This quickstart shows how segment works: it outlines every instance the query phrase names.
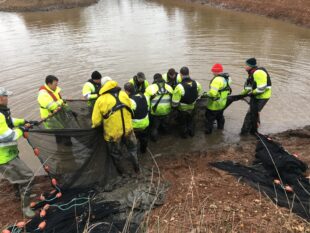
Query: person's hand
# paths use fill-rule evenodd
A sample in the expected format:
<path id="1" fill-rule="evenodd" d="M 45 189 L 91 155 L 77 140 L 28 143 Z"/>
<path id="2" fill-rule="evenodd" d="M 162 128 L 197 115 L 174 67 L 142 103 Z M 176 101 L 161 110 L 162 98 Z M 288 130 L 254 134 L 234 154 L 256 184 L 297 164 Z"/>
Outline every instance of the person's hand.
<path id="1" fill-rule="evenodd" d="M 25 121 L 25 127 L 27 124 L 27 127 L 38 126 L 39 125 L 39 121 Z"/>
<path id="2" fill-rule="evenodd" d="M 56 113 L 61 110 L 61 107 L 56 108 L 53 112 L 53 114 Z"/>
<path id="3" fill-rule="evenodd" d="M 19 126 L 18 128 L 24 132 L 28 132 L 29 131 L 29 127 L 26 126 L 27 124 L 24 126 Z"/>

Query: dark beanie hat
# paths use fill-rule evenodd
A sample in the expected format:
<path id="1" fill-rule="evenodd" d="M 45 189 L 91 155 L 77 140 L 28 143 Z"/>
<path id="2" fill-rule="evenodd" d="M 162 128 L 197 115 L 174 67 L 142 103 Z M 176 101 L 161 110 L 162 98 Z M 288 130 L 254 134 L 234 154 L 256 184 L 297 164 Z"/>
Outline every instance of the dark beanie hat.
<path id="1" fill-rule="evenodd" d="M 102 76 L 98 71 L 94 71 L 91 76 L 92 79 L 94 80 L 98 80 L 102 78 Z"/>
<path id="2" fill-rule="evenodd" d="M 250 66 L 251 67 L 255 67 L 257 64 L 257 62 L 255 58 L 250 58 L 246 60 L 246 65 Z"/>

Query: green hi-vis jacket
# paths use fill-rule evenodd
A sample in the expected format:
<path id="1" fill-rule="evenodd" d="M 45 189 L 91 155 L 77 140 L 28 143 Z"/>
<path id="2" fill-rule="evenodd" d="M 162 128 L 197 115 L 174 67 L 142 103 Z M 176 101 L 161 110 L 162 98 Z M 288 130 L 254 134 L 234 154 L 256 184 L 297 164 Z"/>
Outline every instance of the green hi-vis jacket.
<path id="1" fill-rule="evenodd" d="M 17 127 L 25 124 L 25 120 L 23 119 L 11 118 L 10 113 L 8 108 L 0 106 L 0 164 L 4 164 L 7 163 L 17 157 L 19 152 L 18 150 L 17 143 L 17 139 L 19 139 L 23 134 L 22 130 L 14 127 Z"/>
<path id="2" fill-rule="evenodd" d="M 146 129 L 149 125 L 149 114 L 148 114 L 150 106 L 150 102 L 148 97 L 144 94 L 139 93 L 130 97 L 131 104 L 131 108 L 133 112 L 133 115 L 132 122 L 134 130 L 142 130 Z"/>
<path id="3" fill-rule="evenodd" d="M 231 92 L 230 86 L 231 82 L 231 80 L 229 76 L 224 74 L 222 74 L 215 76 L 211 81 L 209 86 L 209 90 L 207 93 L 207 97 L 209 97 L 207 101 L 207 108 L 210 110 L 217 111 L 222 110 L 226 107 L 227 99 L 228 96 Z"/>
<path id="4" fill-rule="evenodd" d="M 248 72 L 249 74 L 248 78 L 244 86 L 244 90 L 240 93 L 244 95 L 245 95 L 249 93 L 249 92 L 253 92 L 252 93 L 256 99 L 268 99 L 270 98 L 272 93 L 271 88 L 271 80 L 270 76 L 265 68 L 262 67 L 260 68 L 255 67 Z"/>
<path id="5" fill-rule="evenodd" d="M 183 79 L 181 83 L 177 85 L 175 89 L 174 90 L 172 98 L 172 105 L 173 107 L 177 107 L 178 110 L 183 111 L 190 111 L 194 109 L 197 98 L 201 95 L 202 91 L 202 87 L 200 83 L 189 78 L 185 78 L 187 79 Z"/>
<path id="6" fill-rule="evenodd" d="M 158 116 L 164 116 L 168 115 L 171 111 L 172 110 L 171 103 L 171 98 L 173 91 L 172 87 L 167 84 L 163 82 L 159 83 L 156 83 L 151 85 L 146 89 L 145 94 L 149 99 L 150 97 L 150 109 L 151 115 Z"/>

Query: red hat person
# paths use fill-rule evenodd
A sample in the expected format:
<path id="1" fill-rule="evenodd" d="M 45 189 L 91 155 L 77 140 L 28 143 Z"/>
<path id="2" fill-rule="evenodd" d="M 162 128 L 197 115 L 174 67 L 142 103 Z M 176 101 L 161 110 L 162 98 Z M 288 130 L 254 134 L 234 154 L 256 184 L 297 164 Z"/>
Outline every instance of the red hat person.
<path id="1" fill-rule="evenodd" d="M 217 63 L 215 64 L 214 64 L 211 70 L 212 72 L 218 74 L 223 72 L 223 66 L 221 64 Z"/>

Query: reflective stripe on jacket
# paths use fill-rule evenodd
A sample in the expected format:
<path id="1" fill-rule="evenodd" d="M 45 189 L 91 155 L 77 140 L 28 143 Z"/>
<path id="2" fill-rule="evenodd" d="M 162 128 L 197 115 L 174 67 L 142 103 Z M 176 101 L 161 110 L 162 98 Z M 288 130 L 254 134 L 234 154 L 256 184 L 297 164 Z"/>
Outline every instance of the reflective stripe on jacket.
<path id="1" fill-rule="evenodd" d="M 193 110 L 195 106 L 196 100 L 192 103 L 190 104 L 182 103 L 181 100 L 184 95 L 185 97 L 185 91 L 184 87 L 181 82 L 180 84 L 178 84 L 174 90 L 172 98 L 172 106 L 178 108 L 178 110 L 183 111 L 189 111 Z M 196 81 L 195 80 L 197 87 L 197 96 L 200 96 L 202 92 L 202 87 L 200 83 Z"/>
<path id="2" fill-rule="evenodd" d="M 150 103 L 149 98 L 142 94 L 136 94 L 138 95 L 130 96 L 131 104 L 131 108 L 133 111 L 133 119 L 132 117 L 133 124 L 133 128 L 136 129 L 143 130 L 149 126 L 149 116 L 148 112 L 149 112 Z"/>
<path id="3" fill-rule="evenodd" d="M 230 88 L 231 80 L 229 76 L 225 76 L 217 75 L 211 81 L 209 86 L 209 90 L 206 95 L 210 98 L 207 99 L 207 108 L 210 110 L 218 111 L 223 109 L 226 107 L 227 99 L 228 96 L 231 92 Z"/>
<path id="4" fill-rule="evenodd" d="M 4 164 L 12 160 L 17 156 L 19 152 L 17 146 L 17 139 L 19 139 L 23 134 L 22 130 L 21 130 L 17 128 L 11 128 L 8 126 L 6 118 L 4 114 L 0 112 L 0 164 Z M 14 126 L 20 126 L 24 124 L 26 122 L 22 119 L 18 119 L 14 118 L 12 120 Z"/>
<path id="5" fill-rule="evenodd" d="M 84 84 L 82 92 L 83 96 L 88 100 L 88 106 L 93 106 L 95 102 L 96 99 L 98 98 L 100 89 L 101 89 L 101 84 L 92 83 L 94 82 L 90 79 L 89 81 Z"/>
<path id="6" fill-rule="evenodd" d="M 150 98 L 150 111 L 152 115 L 159 116 L 164 116 L 168 115 L 171 111 L 172 107 L 171 106 L 171 95 L 173 94 L 173 90 L 172 87 L 167 84 L 163 82 L 161 83 L 156 83 L 151 85 L 146 89 L 145 94 L 148 98 Z"/>
<path id="7" fill-rule="evenodd" d="M 246 82 L 244 89 L 241 94 L 248 94 L 251 90 L 256 99 L 268 99 L 270 98 L 272 93 L 271 86 L 271 80 L 270 76 L 265 68 L 261 67 L 259 68 L 254 68 L 249 71 L 249 76 Z"/>
<path id="8" fill-rule="evenodd" d="M 58 86 L 57 89 L 54 91 L 53 91 L 46 85 L 45 85 L 40 88 L 38 96 L 38 99 L 37 99 L 40 106 L 40 114 L 42 119 L 44 119 L 48 117 L 53 111 L 62 106 L 64 102 L 63 101 L 60 94 L 61 89 Z"/>

